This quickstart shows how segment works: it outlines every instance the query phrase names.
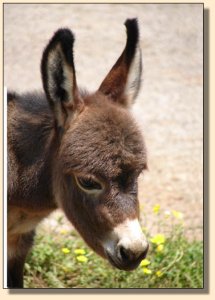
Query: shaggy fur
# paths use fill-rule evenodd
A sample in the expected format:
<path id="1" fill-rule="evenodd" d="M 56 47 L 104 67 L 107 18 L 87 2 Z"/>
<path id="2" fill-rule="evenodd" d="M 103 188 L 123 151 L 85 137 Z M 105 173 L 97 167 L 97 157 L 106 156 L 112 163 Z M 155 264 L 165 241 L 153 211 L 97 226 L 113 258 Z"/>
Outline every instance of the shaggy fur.
<path id="1" fill-rule="evenodd" d="M 138 218 L 137 177 L 147 166 L 146 151 L 143 138 L 128 110 L 128 98 L 126 93 L 128 89 L 131 70 L 136 72 L 132 77 L 132 94 L 134 99 L 139 91 L 141 68 L 141 61 L 137 54 L 140 50 L 138 46 L 138 28 L 136 20 L 127 20 L 126 25 L 128 38 L 124 51 L 103 82 L 97 92 L 90 94 L 82 92 L 77 88 L 72 48 L 74 41 L 73 34 L 67 29 L 60 29 L 53 37 L 44 51 L 41 66 L 42 77 L 45 94 L 41 93 L 29 93 L 24 95 L 8 92 L 8 287 L 23 287 L 22 275 L 25 258 L 32 244 L 34 231 L 38 223 L 51 212 L 58 207 L 62 208 L 68 218 L 78 230 L 85 241 L 100 255 L 106 258 L 101 242 L 105 235 L 118 224 L 127 219 L 133 219 Z M 90 175 L 102 182 L 103 190 L 99 193 L 94 195 L 86 193 L 78 187 L 75 177 Z M 124 269 L 128 268 L 129 263 L 125 262 Z M 131 68 L 134 63 L 139 68 Z"/>

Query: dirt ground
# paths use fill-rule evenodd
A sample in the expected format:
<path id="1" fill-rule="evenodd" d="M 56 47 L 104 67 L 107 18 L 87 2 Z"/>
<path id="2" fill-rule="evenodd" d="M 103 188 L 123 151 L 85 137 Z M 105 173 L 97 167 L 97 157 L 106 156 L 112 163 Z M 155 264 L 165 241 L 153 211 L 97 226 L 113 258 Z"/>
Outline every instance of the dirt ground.
<path id="1" fill-rule="evenodd" d="M 143 79 L 142 88 L 134 107 L 133 112 L 144 134 L 148 150 L 149 170 L 139 179 L 139 197 L 147 212 L 151 213 L 153 205 L 159 203 L 164 210 L 176 209 L 183 213 L 187 229 L 192 228 L 189 234 L 202 239 L 203 211 L 203 42 L 203 8 L 201 4 L 54 4 L 6 4 L 4 8 L 4 83 L 8 88 L 19 91 L 41 89 L 40 68 L 40 62 L 42 51 L 48 40 L 59 27 L 70 27 L 74 32 L 76 37 L 75 48 L 75 60 L 78 84 L 92 90 L 97 89 L 101 82 L 120 54 L 124 46 L 125 40 L 125 29 L 123 25 L 126 18 L 138 17 L 141 36 L 141 45 L 143 56 Z"/>

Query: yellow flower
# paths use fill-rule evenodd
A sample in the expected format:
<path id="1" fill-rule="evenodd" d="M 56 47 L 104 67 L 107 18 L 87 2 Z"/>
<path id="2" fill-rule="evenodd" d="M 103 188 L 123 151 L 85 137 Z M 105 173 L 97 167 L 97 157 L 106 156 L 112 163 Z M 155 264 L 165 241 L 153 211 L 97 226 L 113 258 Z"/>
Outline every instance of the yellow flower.
<path id="1" fill-rule="evenodd" d="M 161 205 L 157 204 L 153 207 L 153 211 L 156 215 L 157 214 L 160 212 L 160 206 Z"/>
<path id="2" fill-rule="evenodd" d="M 147 259 L 143 259 L 140 264 L 141 267 L 146 266 L 148 266 L 151 262 Z"/>
<path id="3" fill-rule="evenodd" d="M 149 269 L 145 267 L 146 268 L 143 268 L 144 275 L 145 274 L 147 274 L 148 275 L 152 273 L 153 272 Z"/>
<path id="4" fill-rule="evenodd" d="M 71 253 L 69 252 L 71 251 L 67 248 L 62 248 L 61 251 L 65 254 Z"/>
<path id="5" fill-rule="evenodd" d="M 160 277 L 163 275 L 162 271 L 158 270 L 156 273 L 157 276 Z"/>
<path id="6" fill-rule="evenodd" d="M 159 244 L 156 249 L 157 252 L 162 252 L 164 248 L 164 245 L 163 244 Z"/>
<path id="7" fill-rule="evenodd" d="M 180 219 L 184 218 L 183 217 L 183 214 L 181 212 L 174 210 L 172 212 L 175 218 Z"/>
<path id="8" fill-rule="evenodd" d="M 74 252 L 75 254 L 80 255 L 85 255 L 86 253 L 87 252 L 83 249 L 75 249 Z"/>
<path id="9" fill-rule="evenodd" d="M 80 255 L 75 258 L 80 262 L 84 263 L 88 261 L 88 258 L 87 257 L 83 255 Z"/>
<path id="10" fill-rule="evenodd" d="M 158 234 L 156 235 L 152 238 L 150 240 L 151 242 L 157 245 L 163 244 L 165 241 L 165 236 L 162 234 Z"/>
<path id="11" fill-rule="evenodd" d="M 62 234 L 67 234 L 69 232 L 67 230 L 63 229 L 59 232 Z"/>

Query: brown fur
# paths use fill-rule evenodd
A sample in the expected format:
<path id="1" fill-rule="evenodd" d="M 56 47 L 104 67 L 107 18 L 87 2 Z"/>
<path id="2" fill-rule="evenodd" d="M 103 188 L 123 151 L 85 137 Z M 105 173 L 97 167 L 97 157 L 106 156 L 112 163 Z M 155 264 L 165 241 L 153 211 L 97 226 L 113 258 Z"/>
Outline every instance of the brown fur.
<path id="1" fill-rule="evenodd" d="M 31 94 L 21 95 L 8 93 L 8 243 L 8 286 L 13 287 L 22 287 L 22 273 L 24 261 L 32 242 L 33 232 L 38 223 L 52 211 L 58 207 L 62 208 L 68 218 L 78 230 L 85 241 L 100 255 L 107 258 L 102 245 L 102 240 L 114 227 L 127 219 L 134 219 L 138 217 L 139 209 L 137 194 L 137 177 L 147 167 L 146 150 L 142 136 L 137 127 L 127 108 L 126 86 L 139 87 L 139 70 L 135 82 L 128 83 L 130 67 L 135 59 L 138 39 L 130 40 L 132 32 L 137 35 L 137 24 L 132 20 L 127 23 L 128 35 L 128 40 L 123 53 L 101 85 L 98 91 L 92 94 L 80 92 L 76 84 L 75 72 L 72 53 L 69 52 L 75 40 L 69 30 L 59 30 L 50 42 L 44 52 L 42 62 L 42 75 L 45 94 Z M 90 176 L 100 182 L 103 189 L 97 193 L 91 194 L 84 191 L 77 184 L 77 176 Z M 136 96 L 137 90 L 131 92 Z M 126 269 L 128 264 L 121 265 Z"/>

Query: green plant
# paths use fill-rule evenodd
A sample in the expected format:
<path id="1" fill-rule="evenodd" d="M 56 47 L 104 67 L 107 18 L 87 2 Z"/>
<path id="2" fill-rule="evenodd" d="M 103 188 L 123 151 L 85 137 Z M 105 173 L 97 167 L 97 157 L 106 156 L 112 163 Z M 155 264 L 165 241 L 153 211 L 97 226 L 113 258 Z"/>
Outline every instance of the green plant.
<path id="1" fill-rule="evenodd" d="M 153 214 L 157 223 L 159 224 L 157 233 L 151 236 L 147 233 L 151 231 L 145 227 L 143 228 L 147 235 L 150 242 L 150 249 L 147 258 L 143 260 L 138 268 L 132 272 L 127 272 L 118 270 L 112 267 L 104 260 L 99 257 L 90 250 L 73 230 L 69 231 L 62 231 L 56 235 L 56 228 L 49 234 L 44 234 L 42 227 L 38 232 L 36 238 L 34 247 L 28 258 L 25 268 L 25 287 L 44 287 L 67 288 L 203 288 L 203 245 L 202 241 L 189 241 L 185 236 L 184 230 L 183 217 L 181 213 L 176 211 L 169 212 L 161 211 L 160 206 L 158 205 L 153 207 Z"/>

